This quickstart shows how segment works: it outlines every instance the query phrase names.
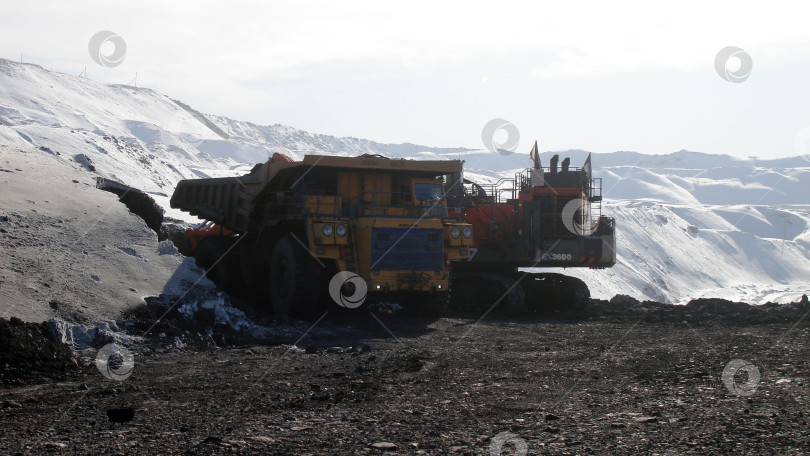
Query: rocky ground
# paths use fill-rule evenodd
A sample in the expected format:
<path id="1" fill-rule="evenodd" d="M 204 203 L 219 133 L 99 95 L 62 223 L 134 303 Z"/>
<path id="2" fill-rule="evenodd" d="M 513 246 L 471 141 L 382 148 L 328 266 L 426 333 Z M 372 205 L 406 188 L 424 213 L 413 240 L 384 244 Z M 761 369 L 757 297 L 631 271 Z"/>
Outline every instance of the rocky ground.
<path id="1" fill-rule="evenodd" d="M 282 326 L 253 317 L 274 335 L 261 341 L 218 322 L 213 310 L 199 309 L 191 321 L 175 310 L 164 315 L 167 301 L 158 298 L 127 316 L 134 324 L 127 331 L 145 338 L 129 347 L 135 358 L 131 374 L 121 381 L 109 380 L 93 365 L 94 349 L 81 351 L 66 361 L 39 325 L 5 321 L 0 327 L 5 367 L 0 396 L 0 454 L 459 454 L 801 454 L 810 448 L 808 433 L 810 386 L 808 303 L 759 307 L 717 300 L 670 307 L 618 297 L 609 302 L 596 300 L 586 312 L 515 318 L 460 315 L 427 319 L 377 312 L 328 313 L 319 320 Z M 23 365 L 35 374 L 21 374 L 8 352 L 20 338 L 49 355 Z"/>

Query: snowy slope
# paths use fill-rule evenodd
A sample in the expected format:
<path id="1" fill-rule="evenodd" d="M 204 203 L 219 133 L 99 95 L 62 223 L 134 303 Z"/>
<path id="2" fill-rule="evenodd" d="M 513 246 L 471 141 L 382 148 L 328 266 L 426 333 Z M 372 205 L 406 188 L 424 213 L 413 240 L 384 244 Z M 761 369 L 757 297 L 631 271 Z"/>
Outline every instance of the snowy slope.
<path id="1" fill-rule="evenodd" d="M 658 157 L 627 157 L 623 153 L 594 156 L 595 176 L 603 178 L 603 193 L 608 196 L 602 211 L 618 220 L 618 265 L 609 271 L 579 271 L 571 273 L 588 281 L 598 296 L 603 297 L 632 290 L 631 295 L 667 302 L 682 303 L 696 297 L 723 297 L 757 303 L 795 299 L 810 291 L 810 163 L 800 158 L 763 161 L 681 152 Z"/>
<path id="2" fill-rule="evenodd" d="M 176 255 L 170 255 L 158 247 L 157 235 L 140 219 L 119 202 L 113 193 L 96 190 L 94 176 L 75 163 L 70 163 L 34 148 L 17 148 L 0 144 L 0 272 L 0 317 L 16 316 L 28 321 L 42 321 L 54 316 L 92 321 L 118 317 L 127 309 L 143 303 L 143 297 L 160 294 L 183 260 Z"/>
<path id="3" fill-rule="evenodd" d="M 781 208 L 753 206 L 676 205 L 650 201 L 614 201 L 607 201 L 603 212 L 616 217 L 618 228 L 617 248 L 618 264 L 610 270 L 596 271 L 567 271 L 586 280 L 596 296 L 607 297 L 619 293 L 666 302 L 683 303 L 694 297 L 722 297 L 756 303 L 794 300 L 810 290 L 810 237 L 808 229 L 810 206 L 796 206 Z M 760 235 L 737 227 L 746 225 L 746 220 L 757 221 Z M 792 230 L 783 239 L 783 223 Z"/>
<path id="4" fill-rule="evenodd" d="M 587 280 L 595 297 L 608 298 L 618 293 L 679 304 L 693 297 L 714 296 L 758 302 L 795 298 L 810 290 L 810 162 L 800 157 L 771 160 L 741 159 L 728 156 L 681 151 L 666 155 L 645 155 L 631 151 L 592 155 L 594 175 L 603 179 L 604 213 L 618 219 L 618 265 L 609 271 L 566 270 Z M 306 153 L 354 155 L 372 153 L 397 158 L 436 159 L 464 159 L 468 178 L 495 181 L 531 164 L 526 153 L 532 144 L 522 144 L 519 153 L 502 156 L 481 150 L 433 148 L 411 144 L 390 145 L 356 138 L 335 138 L 280 125 L 265 126 L 197 112 L 185 104 L 148 89 L 106 84 L 45 70 L 37 66 L 0 60 L 0 143 L 25 147 L 41 147 L 63 159 L 94 167 L 95 172 L 149 192 L 168 210 L 168 200 L 178 179 L 240 174 L 277 151 L 296 158 Z M 589 153 L 573 149 L 559 154 L 571 157 L 572 166 L 580 166 Z M 540 159 L 547 164 L 553 152 L 545 152 Z M 185 217 L 182 213 L 169 211 L 170 217 Z"/>
<path id="5" fill-rule="evenodd" d="M 281 125 L 265 126 L 202 114 L 180 102 L 146 88 L 103 84 L 75 76 L 47 71 L 39 66 L 0 59 L 0 143 L 22 147 L 36 146 L 49 149 L 63 158 L 95 167 L 98 173 L 148 192 L 165 207 L 177 181 L 185 178 L 226 176 L 246 173 L 255 163 L 263 162 L 276 151 L 298 158 L 305 153 L 339 153 L 350 155 L 366 153 L 404 156 L 424 151 L 450 153 L 457 149 L 437 149 L 410 144 L 392 145 L 357 139 L 316 135 Z M 185 217 L 181 212 L 169 211 L 168 215 L 179 218 Z"/>

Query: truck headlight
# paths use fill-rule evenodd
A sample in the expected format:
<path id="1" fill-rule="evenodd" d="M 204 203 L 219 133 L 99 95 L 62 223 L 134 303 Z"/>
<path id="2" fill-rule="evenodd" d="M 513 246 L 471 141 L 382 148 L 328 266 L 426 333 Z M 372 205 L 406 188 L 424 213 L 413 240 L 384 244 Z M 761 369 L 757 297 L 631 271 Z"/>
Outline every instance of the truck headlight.
<path id="1" fill-rule="evenodd" d="M 457 226 L 453 226 L 450 231 L 451 237 L 455 239 L 459 238 L 461 233 L 461 231 L 459 227 Z"/>
<path id="2" fill-rule="evenodd" d="M 346 225 L 342 224 L 338 224 L 336 228 L 336 234 L 339 236 L 345 236 L 347 232 L 347 229 Z"/>
<path id="3" fill-rule="evenodd" d="M 472 228 L 469 226 L 465 226 L 462 231 L 463 236 L 466 238 L 470 238 L 472 235 Z"/>
<path id="4" fill-rule="evenodd" d="M 324 236 L 331 236 L 333 233 L 333 226 L 330 224 L 325 224 L 322 229 Z"/>

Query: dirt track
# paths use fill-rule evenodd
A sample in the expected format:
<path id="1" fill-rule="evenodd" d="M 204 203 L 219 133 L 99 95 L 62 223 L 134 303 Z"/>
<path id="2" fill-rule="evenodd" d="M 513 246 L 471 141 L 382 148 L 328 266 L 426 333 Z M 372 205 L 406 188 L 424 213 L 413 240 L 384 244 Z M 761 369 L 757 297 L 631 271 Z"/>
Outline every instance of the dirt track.
<path id="1" fill-rule="evenodd" d="M 49 451 L 68 454 L 499 454 L 497 444 L 513 432 L 515 440 L 504 445 L 500 454 L 520 454 L 522 441 L 528 454 L 800 454 L 810 448 L 807 415 L 810 402 L 810 328 L 798 313 L 777 323 L 754 324 L 732 318 L 710 318 L 704 305 L 702 311 L 683 320 L 650 322 L 651 312 L 629 312 L 570 318 L 533 317 L 520 322 L 492 316 L 477 324 L 474 318 L 456 317 L 431 320 L 379 314 L 356 317 L 329 313 L 311 329 L 301 325 L 289 339 L 300 347 L 256 345 L 215 348 L 166 348 L 155 336 L 136 354 L 134 374 L 123 382 L 107 381 L 93 366 L 63 382 L 2 388 L 1 454 L 37 454 Z M 733 359 L 749 360 L 762 376 L 758 383 L 750 385 L 742 372 L 736 377 L 737 394 L 723 383 L 723 368 Z M 110 423 L 107 409 L 134 407 L 134 418 L 127 423 Z"/>

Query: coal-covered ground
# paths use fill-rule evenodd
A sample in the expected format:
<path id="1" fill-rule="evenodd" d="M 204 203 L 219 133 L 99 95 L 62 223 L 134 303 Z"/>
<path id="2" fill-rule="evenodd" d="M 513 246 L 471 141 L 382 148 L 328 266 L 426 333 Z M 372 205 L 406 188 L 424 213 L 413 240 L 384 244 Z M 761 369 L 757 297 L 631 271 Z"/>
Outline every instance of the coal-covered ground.
<path id="1" fill-rule="evenodd" d="M 329 312 L 319 320 L 280 327 L 275 340 L 265 342 L 237 337 L 202 315 L 192 324 L 171 312 L 152 328 L 162 308 L 155 304 L 128 315 L 135 323 L 130 332 L 150 331 L 142 343 L 132 347 L 135 361 L 131 376 L 122 381 L 107 380 L 83 353 L 76 354 L 77 362 L 63 362 L 64 352 L 52 346 L 41 326 L 16 322 L 3 325 L 4 373 L 15 366 L 14 357 L 5 352 L 20 349 L 33 373 L 5 379 L 0 388 L 0 454 L 255 454 L 259 455 L 438 454 L 468 455 L 549 454 L 804 454 L 810 449 L 810 352 L 807 302 L 757 307 L 717 300 L 696 301 L 686 306 L 668 306 L 619 298 L 594 302 L 586 312 L 521 317 L 460 315 L 429 319 L 376 312 Z M 30 343 L 10 345 L 21 337 Z"/>

